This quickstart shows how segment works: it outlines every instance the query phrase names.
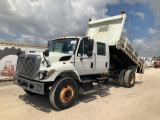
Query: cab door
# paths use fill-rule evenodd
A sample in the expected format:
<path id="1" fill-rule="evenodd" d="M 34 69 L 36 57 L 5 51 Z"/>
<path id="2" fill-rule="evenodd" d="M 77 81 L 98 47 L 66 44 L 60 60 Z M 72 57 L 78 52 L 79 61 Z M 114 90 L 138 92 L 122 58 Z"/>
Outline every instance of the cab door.
<path id="1" fill-rule="evenodd" d="M 106 73 L 108 71 L 109 65 L 109 48 L 107 44 L 102 42 L 97 42 L 95 43 L 95 47 L 96 53 L 95 51 L 96 55 L 95 53 L 96 57 L 95 58 L 96 63 L 95 64 L 95 68 L 94 72 L 95 74 Z"/>
<path id="2" fill-rule="evenodd" d="M 95 65 L 94 60 L 95 62 L 94 58 L 95 58 L 93 53 L 92 56 L 88 57 L 87 53 L 88 51 L 88 40 L 82 39 L 79 44 L 78 50 L 77 51 L 75 55 L 75 66 L 77 70 L 80 75 L 84 75 L 93 74 L 94 72 L 94 63 Z"/>

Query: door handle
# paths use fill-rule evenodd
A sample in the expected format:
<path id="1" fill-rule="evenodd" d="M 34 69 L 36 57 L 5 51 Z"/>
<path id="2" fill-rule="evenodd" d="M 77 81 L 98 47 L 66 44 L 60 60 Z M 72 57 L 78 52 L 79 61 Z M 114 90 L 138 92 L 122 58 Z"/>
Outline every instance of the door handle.
<path id="1" fill-rule="evenodd" d="M 91 66 L 89 67 L 93 68 L 93 62 L 91 62 Z"/>
<path id="2" fill-rule="evenodd" d="M 105 65 L 106 67 L 106 69 L 108 65 L 107 61 Z"/>

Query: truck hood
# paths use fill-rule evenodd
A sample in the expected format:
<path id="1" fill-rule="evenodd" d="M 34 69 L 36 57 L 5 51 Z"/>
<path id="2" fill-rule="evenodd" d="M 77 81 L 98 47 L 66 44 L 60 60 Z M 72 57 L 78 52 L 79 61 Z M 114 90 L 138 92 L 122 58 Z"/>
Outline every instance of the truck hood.
<path id="1" fill-rule="evenodd" d="M 56 53 L 56 52 L 51 52 L 49 53 L 49 57 L 46 57 L 47 60 L 49 60 L 52 63 L 52 62 L 58 62 L 58 61 L 67 61 L 70 60 L 71 57 L 72 57 L 72 54 Z M 43 56 L 42 56 L 43 57 Z M 44 58 L 43 59 L 44 59 Z"/>
<path id="2" fill-rule="evenodd" d="M 45 57 L 48 62 L 49 60 L 50 64 L 51 64 L 61 61 L 69 61 L 71 59 L 72 55 L 73 54 L 67 54 L 54 52 L 50 52 L 48 57 Z M 44 60 L 43 53 L 41 52 L 37 53 L 36 54 L 36 55 L 40 55 L 42 59 L 41 60 L 41 64 L 40 67 L 44 67 L 44 65 L 42 63 Z M 44 62 L 44 63 L 45 63 L 46 62 Z"/>

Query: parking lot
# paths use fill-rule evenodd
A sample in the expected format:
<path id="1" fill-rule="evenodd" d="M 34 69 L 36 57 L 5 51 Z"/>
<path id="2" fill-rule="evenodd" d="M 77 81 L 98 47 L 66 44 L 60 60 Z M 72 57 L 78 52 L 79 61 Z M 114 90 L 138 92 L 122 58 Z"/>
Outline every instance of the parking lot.
<path id="1" fill-rule="evenodd" d="M 85 95 L 80 95 L 77 100 L 73 107 L 62 111 L 56 111 L 51 105 L 49 101 L 48 96 L 30 96 L 24 93 L 24 92 L 21 88 L 17 86 L 12 84 L 12 82 L 0 82 L 0 110 L 1 108 L 0 117 L 1 120 L 59 120 L 63 119 L 68 120 L 107 120 L 160 120 L 160 68 L 147 68 L 144 75 L 142 75 L 142 80 L 139 80 L 139 74 L 137 74 L 136 83 L 133 88 L 127 88 L 121 87 L 116 83 L 112 81 L 109 82 L 109 88 L 104 90 L 89 94 Z"/>

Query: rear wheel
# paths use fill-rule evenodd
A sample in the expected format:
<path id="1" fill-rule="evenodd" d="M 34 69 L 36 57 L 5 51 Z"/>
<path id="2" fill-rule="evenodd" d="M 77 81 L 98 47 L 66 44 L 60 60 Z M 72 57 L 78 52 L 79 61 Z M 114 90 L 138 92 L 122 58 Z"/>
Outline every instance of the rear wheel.
<path id="1" fill-rule="evenodd" d="M 49 97 L 50 101 L 53 106 L 54 107 L 60 110 L 65 109 L 66 109 L 72 106 L 76 100 L 78 95 L 78 90 L 77 83 L 75 82 L 76 81 L 70 78 L 62 78 L 58 80 L 53 84 L 53 85 L 50 92 Z"/>
<path id="2" fill-rule="evenodd" d="M 134 86 L 135 84 L 135 72 L 131 70 L 127 70 L 124 77 L 124 83 L 125 87 L 128 87 L 129 88 Z"/>
<path id="3" fill-rule="evenodd" d="M 120 72 L 119 83 L 120 85 L 124 87 L 124 78 L 125 72 L 128 70 L 124 69 Z"/>

